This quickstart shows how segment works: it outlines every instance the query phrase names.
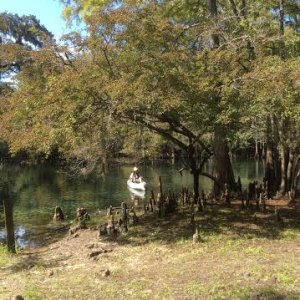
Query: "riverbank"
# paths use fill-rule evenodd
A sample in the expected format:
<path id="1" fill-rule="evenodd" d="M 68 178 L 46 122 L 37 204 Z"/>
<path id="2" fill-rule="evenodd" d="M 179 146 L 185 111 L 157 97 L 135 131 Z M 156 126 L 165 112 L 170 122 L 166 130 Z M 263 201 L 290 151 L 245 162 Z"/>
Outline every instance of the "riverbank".
<path id="1" fill-rule="evenodd" d="M 215 205 L 195 214 L 195 221 L 200 227 L 200 240 L 197 244 L 192 243 L 193 230 L 189 211 L 182 209 L 176 214 L 160 220 L 152 213 L 140 217 L 138 225 L 130 227 L 128 233 L 120 235 L 113 239 L 106 237 L 99 239 L 97 230 L 80 230 L 76 234 L 37 249 L 20 251 L 17 256 L 11 256 L 2 250 L 0 257 L 0 270 L 1 274 L 0 299 L 10 299 L 18 293 L 26 299 L 300 299 L 300 212 L 298 207 L 291 206 L 283 200 L 266 203 L 269 210 L 265 213 L 258 213 L 253 210 L 242 210 L 239 205 L 234 204 L 229 208 L 223 205 Z M 280 221 L 274 213 L 274 204 L 280 209 Z"/>

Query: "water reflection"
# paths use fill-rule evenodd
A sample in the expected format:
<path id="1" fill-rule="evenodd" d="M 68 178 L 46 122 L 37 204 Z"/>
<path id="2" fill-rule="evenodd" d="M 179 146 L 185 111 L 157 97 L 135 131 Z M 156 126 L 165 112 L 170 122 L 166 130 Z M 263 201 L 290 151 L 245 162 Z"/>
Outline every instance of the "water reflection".
<path id="1" fill-rule="evenodd" d="M 147 191 L 140 191 L 128 189 L 126 181 L 132 169 L 132 166 L 122 166 L 111 169 L 109 173 L 102 179 L 92 178 L 86 180 L 82 178 L 70 178 L 60 171 L 50 167 L 41 166 L 39 167 L 23 167 L 9 166 L 3 167 L 0 171 L 0 185 L 3 178 L 10 178 L 14 202 L 14 214 L 17 242 L 21 246 L 33 247 L 40 242 L 41 237 L 48 238 L 49 232 L 53 235 L 53 227 L 52 218 L 55 206 L 60 206 L 63 210 L 71 219 L 75 217 L 75 212 L 77 207 L 86 207 L 89 212 L 95 212 L 111 205 L 115 206 L 119 206 L 121 202 L 126 202 L 131 205 L 138 203 L 139 206 L 147 198 L 152 189 L 156 195 L 159 189 L 159 176 L 161 176 L 164 191 L 171 190 L 175 192 L 181 190 L 182 186 L 192 189 L 192 175 L 187 171 L 182 171 L 182 177 L 178 171 L 182 166 L 175 166 L 165 163 L 160 163 L 154 166 L 138 166 L 141 172 L 147 181 Z M 249 181 L 257 180 L 261 180 L 264 172 L 264 167 L 262 163 L 253 161 L 240 161 L 233 164 L 236 177 L 240 175 L 242 182 L 243 188 L 247 187 Z M 200 179 L 200 188 L 207 192 L 212 186 L 211 180 L 202 176 Z M 5 237 L 3 218 L 4 220 L 2 202 L 0 205 L 0 240 Z M 208 164 L 206 171 L 210 173 L 212 166 Z"/>
<path id="2" fill-rule="evenodd" d="M 30 239 L 30 230 L 27 230 L 25 226 L 21 225 L 15 227 L 15 234 L 16 244 L 21 248 L 30 247 L 28 248 L 33 248 L 37 246 L 37 243 L 33 240 Z M 0 231 L 0 241 L 5 239 L 6 237 L 6 232 L 3 227 Z"/>

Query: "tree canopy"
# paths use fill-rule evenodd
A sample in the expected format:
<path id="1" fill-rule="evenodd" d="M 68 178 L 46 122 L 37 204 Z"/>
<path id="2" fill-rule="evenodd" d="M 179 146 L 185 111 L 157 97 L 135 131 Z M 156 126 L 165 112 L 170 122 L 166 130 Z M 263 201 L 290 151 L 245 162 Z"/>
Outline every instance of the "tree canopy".
<path id="1" fill-rule="evenodd" d="M 229 149 L 257 140 L 266 145 L 273 154 L 284 146 L 284 154 L 293 153 L 294 176 L 298 169 L 300 108 L 299 103 L 299 56 L 300 52 L 299 19 L 300 1 L 282 1 L 210 0 L 206 2 L 196 1 L 139 1 L 135 0 L 117 1 L 62 1 L 65 5 L 65 16 L 85 23 L 85 33 L 75 32 L 65 37 L 66 45 L 44 44 L 42 48 L 21 53 L 20 57 L 28 62 L 17 76 L 18 88 L 1 103 L 2 119 L 0 127 L 3 138 L 9 142 L 11 151 L 15 152 L 25 149 L 34 153 L 50 153 L 56 148 L 67 158 L 75 160 L 85 168 L 93 168 L 99 163 L 107 162 L 117 153 L 130 151 L 128 147 L 128 137 L 142 141 L 144 150 L 150 148 L 152 132 L 171 142 L 183 152 L 184 163 L 194 176 L 194 191 L 197 196 L 199 190 L 198 179 L 200 175 L 209 176 L 221 190 L 226 182 L 234 188 L 235 183 L 229 157 Z M 212 156 L 215 162 L 215 170 L 211 175 L 203 172 L 203 166 Z M 23 34 L 21 40 L 40 46 Z M 17 33 L 9 33 L 17 39 Z"/>

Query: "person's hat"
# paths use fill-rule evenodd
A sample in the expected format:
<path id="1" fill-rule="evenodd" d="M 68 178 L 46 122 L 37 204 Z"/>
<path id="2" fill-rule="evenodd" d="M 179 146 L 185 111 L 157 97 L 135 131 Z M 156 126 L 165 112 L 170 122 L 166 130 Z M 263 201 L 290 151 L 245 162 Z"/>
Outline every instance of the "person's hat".
<path id="1" fill-rule="evenodd" d="M 135 171 L 138 171 L 138 169 L 139 168 L 135 167 L 134 166 L 133 171 L 137 172 Z"/>

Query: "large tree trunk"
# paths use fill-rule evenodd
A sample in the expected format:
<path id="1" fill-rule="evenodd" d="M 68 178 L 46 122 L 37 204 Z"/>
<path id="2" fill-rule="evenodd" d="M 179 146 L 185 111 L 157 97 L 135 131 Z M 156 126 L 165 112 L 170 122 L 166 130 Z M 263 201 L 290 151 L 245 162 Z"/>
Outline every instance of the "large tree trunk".
<path id="1" fill-rule="evenodd" d="M 265 144 L 263 141 L 262 143 L 261 158 L 263 161 L 264 161 L 266 157 Z"/>
<path id="2" fill-rule="evenodd" d="M 295 193 L 295 197 L 298 197 L 299 193 L 298 186 L 299 186 L 300 178 L 300 169 L 299 169 L 295 177 L 295 185 L 294 183 L 295 188 L 294 189 Z"/>
<path id="3" fill-rule="evenodd" d="M 259 151 L 259 146 L 258 141 L 259 140 L 255 139 L 255 151 L 254 158 L 258 160 L 260 158 Z"/>
<path id="4" fill-rule="evenodd" d="M 294 160 L 293 164 L 292 179 L 292 184 L 291 191 L 293 191 L 296 197 L 298 194 L 298 188 L 300 177 L 300 155 L 298 155 Z"/>
<path id="5" fill-rule="evenodd" d="M 225 139 L 226 133 L 221 125 L 217 125 L 215 128 L 214 133 L 213 149 L 214 157 L 214 170 L 213 174 L 219 184 L 214 183 L 214 191 L 216 195 L 219 195 L 224 186 L 227 182 L 229 189 L 235 189 L 235 183 L 233 171 L 229 155 L 229 151 L 228 146 Z M 207 0 L 208 11 L 215 22 L 218 14 L 217 0 Z M 218 34 L 211 34 L 213 48 L 217 48 L 220 46 L 220 42 Z M 216 105 L 218 107 L 220 99 L 216 95 L 215 99 Z"/>
<path id="6" fill-rule="evenodd" d="M 289 154 L 287 169 L 287 181 L 286 179 L 287 183 L 287 191 L 290 191 L 292 186 L 293 172 L 294 155 L 294 154 L 290 149 Z"/>
<path id="7" fill-rule="evenodd" d="M 266 165 L 265 176 L 265 180 L 268 181 L 269 190 L 273 193 L 276 189 L 276 174 L 274 162 L 273 153 L 274 150 L 271 144 L 267 144 L 266 155 Z"/>
<path id="8" fill-rule="evenodd" d="M 214 183 L 214 191 L 216 195 L 219 195 L 221 191 L 224 187 L 226 182 L 229 188 L 233 190 L 235 189 L 235 182 L 233 170 L 229 155 L 229 149 L 225 139 L 224 129 L 220 126 L 216 126 L 214 133 L 213 149 L 214 157 L 214 169 L 213 174 L 219 184 Z"/>
<path id="9" fill-rule="evenodd" d="M 207 0 L 208 11 L 211 16 L 215 21 L 218 14 L 217 1 L 215 0 Z M 211 36 L 212 40 L 213 48 L 218 48 L 220 44 L 219 38 L 218 34 L 212 34 Z"/>
<path id="10" fill-rule="evenodd" d="M 16 253 L 15 244 L 14 224 L 13 217 L 13 203 L 9 193 L 9 190 L 6 186 L 2 188 L 1 195 L 3 201 L 4 209 L 5 225 L 7 232 L 7 245 L 8 251 L 13 252 L 11 253 Z"/>
<path id="11" fill-rule="evenodd" d="M 200 172 L 198 171 L 194 171 L 193 174 L 193 185 L 194 197 L 194 201 L 198 201 L 199 195 L 199 176 Z"/>
<path id="12" fill-rule="evenodd" d="M 283 35 L 284 33 L 284 0 L 279 0 L 279 25 L 280 35 Z"/>
<path id="13" fill-rule="evenodd" d="M 271 118 L 267 117 L 266 139 L 266 162 L 265 179 L 268 183 L 269 190 L 271 193 L 275 192 L 276 188 L 276 175 L 274 159 L 274 148 L 272 134 L 272 129 Z"/>
<path id="14" fill-rule="evenodd" d="M 172 165 L 175 165 L 176 160 L 175 147 L 174 145 L 171 145 L 171 161 Z"/>
<path id="15" fill-rule="evenodd" d="M 285 146 L 284 145 L 280 145 L 280 194 L 283 195 L 287 192 L 287 151 Z"/>
<path id="16" fill-rule="evenodd" d="M 194 199 L 197 200 L 199 196 L 199 180 L 200 170 L 198 170 L 197 165 L 198 160 L 200 159 L 198 156 L 198 152 L 197 152 L 193 143 L 190 143 L 188 149 L 188 156 L 191 172 L 193 176 L 193 185 Z"/>

